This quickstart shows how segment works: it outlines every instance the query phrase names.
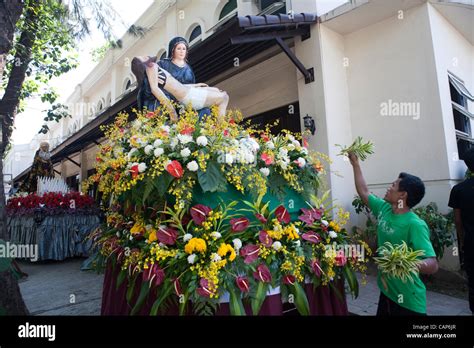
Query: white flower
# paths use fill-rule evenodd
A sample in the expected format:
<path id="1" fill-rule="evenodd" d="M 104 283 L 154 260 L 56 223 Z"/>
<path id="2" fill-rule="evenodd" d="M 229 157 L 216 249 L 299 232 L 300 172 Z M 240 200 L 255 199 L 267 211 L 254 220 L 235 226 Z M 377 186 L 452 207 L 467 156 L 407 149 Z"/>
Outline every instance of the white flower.
<path id="1" fill-rule="evenodd" d="M 299 141 L 298 140 L 294 140 L 293 142 L 292 140 L 292 144 L 297 148 L 301 147 L 301 145 Z"/>
<path id="2" fill-rule="evenodd" d="M 149 155 L 154 148 L 152 145 L 146 145 L 144 150 L 145 154 Z"/>
<path id="3" fill-rule="evenodd" d="M 288 155 L 288 150 L 284 148 L 282 148 L 279 150 L 278 157 L 283 158 L 287 157 Z"/>
<path id="4" fill-rule="evenodd" d="M 234 159 L 234 157 L 230 154 L 226 154 L 225 157 L 225 163 L 230 165 L 231 164 L 233 163 Z"/>
<path id="5" fill-rule="evenodd" d="M 170 142 L 170 146 L 174 151 L 174 149 L 178 144 L 178 139 L 176 138 L 172 138 Z"/>
<path id="6" fill-rule="evenodd" d="M 324 220 L 321 220 L 321 224 L 327 227 L 329 225 L 328 221 Z"/>
<path id="7" fill-rule="evenodd" d="M 187 233 L 183 236 L 183 242 L 186 242 L 193 238 L 193 236 L 191 234 Z"/>
<path id="8" fill-rule="evenodd" d="M 255 157 L 254 155 L 250 153 L 246 153 L 244 156 L 245 162 L 248 163 L 253 163 L 255 161 Z"/>
<path id="9" fill-rule="evenodd" d="M 221 234 L 219 232 L 215 231 L 210 234 L 211 236 L 212 237 L 216 239 L 217 239 L 221 238 Z"/>
<path id="10" fill-rule="evenodd" d="M 199 136 L 196 140 L 197 144 L 201 146 L 207 146 L 208 142 L 208 140 L 206 136 Z"/>
<path id="11" fill-rule="evenodd" d="M 197 171 L 199 168 L 199 167 L 197 162 L 193 160 L 194 161 L 189 162 L 187 165 L 188 170 L 189 170 L 193 172 Z"/>
<path id="12" fill-rule="evenodd" d="M 166 132 L 169 133 L 170 131 L 170 127 L 165 125 L 161 126 L 161 129 Z"/>
<path id="13" fill-rule="evenodd" d="M 286 170 L 288 165 L 288 163 L 284 161 L 280 161 L 282 160 L 278 161 L 277 160 L 277 164 L 284 170 Z"/>
<path id="14" fill-rule="evenodd" d="M 131 235 L 130 234 L 129 240 L 133 240 L 133 236 Z"/>
<path id="15" fill-rule="evenodd" d="M 291 141 L 293 142 L 295 139 L 293 135 L 289 134 L 288 136 L 287 134 L 287 138 Z"/>
<path id="16" fill-rule="evenodd" d="M 185 148 L 181 150 L 180 155 L 185 158 L 189 157 L 191 154 L 191 152 L 189 148 Z"/>
<path id="17" fill-rule="evenodd" d="M 295 150 L 295 146 L 292 144 L 288 144 L 287 147 L 288 150 L 291 151 Z"/>
<path id="18" fill-rule="evenodd" d="M 137 119 L 133 122 L 133 126 L 137 128 L 140 128 L 142 125 L 141 121 Z"/>
<path id="19" fill-rule="evenodd" d="M 234 249 L 239 250 L 242 246 L 242 241 L 240 239 L 236 238 L 237 239 L 233 239 L 233 243 Z"/>
<path id="20" fill-rule="evenodd" d="M 275 146 L 273 142 L 274 141 L 269 141 L 266 143 L 266 147 L 271 150 L 275 148 Z"/>
<path id="21" fill-rule="evenodd" d="M 142 162 L 142 164 L 141 162 L 138 166 L 138 171 L 141 173 L 145 171 L 147 167 L 147 165 L 146 164 Z"/>
<path id="22" fill-rule="evenodd" d="M 329 231 L 329 233 L 328 233 L 330 238 L 333 239 L 337 237 L 337 233 L 333 231 Z"/>
<path id="23" fill-rule="evenodd" d="M 306 164 L 306 160 L 304 158 L 300 157 L 296 160 L 297 162 L 299 167 L 301 168 L 305 166 Z"/>
<path id="24" fill-rule="evenodd" d="M 163 148 L 158 147 L 158 149 L 157 147 L 154 151 L 154 156 L 157 157 L 161 156 L 164 152 Z"/>
<path id="25" fill-rule="evenodd" d="M 270 172 L 269 168 L 263 167 L 265 168 L 261 168 L 260 171 L 266 178 L 270 173 Z"/>
<path id="26" fill-rule="evenodd" d="M 300 247 L 301 243 L 299 240 L 298 240 L 294 242 L 294 244 L 296 247 Z"/>
<path id="27" fill-rule="evenodd" d="M 275 241 L 272 245 L 272 248 L 276 250 L 277 252 L 280 248 L 281 250 L 282 245 L 279 241 Z"/>
<path id="28" fill-rule="evenodd" d="M 198 257 L 194 254 L 192 254 L 188 256 L 187 259 L 188 263 L 190 264 L 194 264 L 196 260 L 196 257 Z"/>
<path id="29" fill-rule="evenodd" d="M 214 263 L 215 262 L 221 261 L 221 256 L 220 256 L 216 253 L 212 253 L 211 255 L 211 259 Z"/>
<path id="30" fill-rule="evenodd" d="M 161 139 L 156 139 L 153 144 L 153 145 L 155 148 L 159 147 L 163 143 Z"/>
<path id="31" fill-rule="evenodd" d="M 133 155 L 139 150 L 136 148 L 132 148 L 129 152 L 127 156 L 129 160 L 133 157 Z"/>
<path id="32" fill-rule="evenodd" d="M 184 134 L 178 134 L 178 136 L 177 136 L 179 140 L 182 144 L 186 144 L 190 142 L 192 142 L 193 139 L 192 136 Z"/>
<path id="33" fill-rule="evenodd" d="M 305 155 L 308 155 L 308 149 L 303 147 L 302 149 L 301 147 L 301 153 Z"/>

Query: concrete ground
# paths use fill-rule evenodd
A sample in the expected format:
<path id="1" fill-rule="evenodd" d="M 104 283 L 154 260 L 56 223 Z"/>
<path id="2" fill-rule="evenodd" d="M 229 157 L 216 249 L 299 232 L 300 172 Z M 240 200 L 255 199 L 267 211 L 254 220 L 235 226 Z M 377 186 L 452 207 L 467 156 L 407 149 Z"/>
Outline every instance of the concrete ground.
<path id="1" fill-rule="evenodd" d="M 29 274 L 28 278 L 20 281 L 20 286 L 23 297 L 32 315 L 100 315 L 103 276 L 91 271 L 79 271 L 84 258 L 76 258 L 59 262 L 27 263 L 20 263 L 21 270 Z M 472 315 L 469 310 L 468 301 L 435 292 L 427 291 L 427 300 L 428 315 Z M 367 275 L 367 285 L 360 285 L 360 293 L 358 298 L 354 301 L 349 294 L 347 298 L 350 313 L 357 315 L 375 315 L 379 296 L 379 291 L 377 287 L 375 277 Z"/>

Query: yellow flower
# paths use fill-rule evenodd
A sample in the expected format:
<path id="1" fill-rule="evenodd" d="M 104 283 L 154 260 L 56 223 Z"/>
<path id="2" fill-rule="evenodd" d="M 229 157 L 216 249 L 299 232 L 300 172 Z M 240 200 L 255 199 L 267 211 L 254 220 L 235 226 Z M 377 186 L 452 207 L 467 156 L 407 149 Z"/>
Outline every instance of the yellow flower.
<path id="1" fill-rule="evenodd" d="M 228 254 L 226 253 L 230 253 L 229 260 L 232 261 L 236 258 L 236 253 L 233 247 L 229 244 L 221 243 L 221 245 L 219 247 L 217 252 L 219 256 L 224 257 Z"/>
<path id="2" fill-rule="evenodd" d="M 136 222 L 132 228 L 131 228 L 130 232 L 131 234 L 135 234 L 144 233 L 145 231 L 145 227 L 142 223 Z"/>
<path id="3" fill-rule="evenodd" d="M 156 230 L 152 230 L 149 234 L 148 239 L 148 243 L 151 243 L 157 240 Z"/>
<path id="4" fill-rule="evenodd" d="M 191 254 L 195 251 L 204 253 L 207 249 L 206 241 L 200 238 L 192 238 L 185 246 L 185 251 L 187 254 Z"/>

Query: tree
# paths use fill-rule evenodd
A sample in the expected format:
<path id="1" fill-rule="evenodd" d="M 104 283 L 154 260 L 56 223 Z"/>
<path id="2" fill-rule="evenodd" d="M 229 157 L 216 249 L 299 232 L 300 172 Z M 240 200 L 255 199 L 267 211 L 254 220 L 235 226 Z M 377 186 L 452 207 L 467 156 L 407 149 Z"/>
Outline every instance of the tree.
<path id="1" fill-rule="evenodd" d="M 25 99 L 36 93 L 41 93 L 41 101 L 56 102 L 57 94 L 54 90 L 48 89 L 48 81 L 55 76 L 59 76 L 77 66 L 77 61 L 71 53 L 76 39 L 80 40 L 90 33 L 91 22 L 94 21 L 109 42 L 114 38 L 112 26 L 118 15 L 113 9 L 108 1 L 80 0 L 72 0 L 70 7 L 60 0 L 9 0 L 0 2 L 0 70 L 2 78 L 0 89 L 3 95 L 0 100 L 0 121 L 1 127 L 0 158 L 3 159 L 12 134 L 16 114 L 23 109 Z M 0 314 L 27 315 L 27 310 L 21 296 L 16 278 L 12 276 L 11 267 L 5 267 L 5 262 L 0 265 Z M 0 183 L 0 240 L 8 240 L 6 223 L 5 198 L 3 175 L 3 161 L 0 161 L 0 172 L 2 176 Z M 143 35 L 147 30 L 134 26 L 129 29 L 128 33 Z M 68 114 L 63 113 L 59 116 L 53 112 L 47 115 L 56 121 Z M 115 41 L 113 46 L 120 46 L 120 41 Z M 61 108 L 53 105 L 53 111 Z"/>

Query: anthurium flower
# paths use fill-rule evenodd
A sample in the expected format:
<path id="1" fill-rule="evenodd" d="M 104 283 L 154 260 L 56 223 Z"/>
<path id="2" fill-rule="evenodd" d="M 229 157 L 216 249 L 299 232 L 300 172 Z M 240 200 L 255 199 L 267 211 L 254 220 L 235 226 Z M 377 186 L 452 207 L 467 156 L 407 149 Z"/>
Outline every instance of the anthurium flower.
<path id="1" fill-rule="evenodd" d="M 309 232 L 303 234 L 302 237 L 305 240 L 311 243 L 316 244 L 320 243 L 322 239 L 318 234 L 313 231 L 309 231 Z"/>
<path id="2" fill-rule="evenodd" d="M 244 263 L 249 264 L 255 261 L 258 257 L 259 251 L 259 247 L 255 245 L 249 244 L 242 248 L 240 251 L 241 256 L 244 257 Z"/>
<path id="3" fill-rule="evenodd" d="M 253 273 L 254 278 L 258 281 L 261 281 L 267 283 L 271 282 L 272 279 L 271 274 L 267 266 L 263 264 L 260 264 L 257 268 L 256 272 Z"/>
<path id="4" fill-rule="evenodd" d="M 264 224 L 267 223 L 268 220 L 261 214 L 260 213 L 256 213 L 255 215 L 258 220 L 262 223 Z"/>
<path id="5" fill-rule="evenodd" d="M 179 280 L 179 278 L 177 278 L 173 280 L 173 284 L 174 290 L 177 296 L 181 296 L 183 293 Z"/>
<path id="6" fill-rule="evenodd" d="M 165 278 L 165 274 L 163 270 L 159 267 L 157 263 L 150 265 L 149 268 L 144 270 L 143 275 L 143 281 L 150 282 L 150 286 L 154 287 L 158 286 L 162 283 Z"/>
<path id="7" fill-rule="evenodd" d="M 261 230 L 259 234 L 259 239 L 263 246 L 264 245 L 266 247 L 271 247 L 271 246 L 273 242 L 272 238 L 270 237 L 266 231 L 262 230 Z"/>
<path id="8" fill-rule="evenodd" d="M 201 277 L 200 284 L 201 287 L 196 290 L 199 295 L 203 297 L 207 297 L 209 298 L 211 296 L 212 292 L 210 289 L 211 284 L 210 283 L 207 279 Z"/>
<path id="9" fill-rule="evenodd" d="M 157 231 L 156 234 L 158 241 L 164 244 L 169 245 L 174 245 L 176 241 L 178 235 L 178 231 L 169 227 L 164 227 L 160 226 Z"/>
<path id="10" fill-rule="evenodd" d="M 181 165 L 178 161 L 174 160 L 173 160 L 166 166 L 166 170 L 167 170 L 169 174 L 176 178 L 181 178 L 183 174 L 183 169 Z"/>
<path id="11" fill-rule="evenodd" d="M 249 221 L 247 218 L 243 217 L 239 218 L 234 218 L 230 220 L 231 228 L 233 232 L 241 232 L 248 228 L 249 222 Z"/>
<path id="12" fill-rule="evenodd" d="M 190 213 L 193 220 L 196 225 L 201 226 L 206 219 L 209 214 L 212 210 L 210 207 L 205 206 L 201 204 L 197 204 L 190 209 Z"/>
<path id="13" fill-rule="evenodd" d="M 309 209 L 301 208 L 301 211 L 304 213 L 298 217 L 298 219 L 308 224 L 308 225 L 312 225 L 315 221 L 321 219 L 323 213 L 323 209 L 314 209 L 316 208 Z"/>
<path id="14" fill-rule="evenodd" d="M 185 125 L 183 129 L 179 132 L 181 133 L 179 134 L 190 135 L 193 133 L 195 129 L 193 127 L 189 125 Z"/>
<path id="15" fill-rule="evenodd" d="M 347 261 L 347 259 L 344 254 L 344 252 L 343 250 L 339 250 L 335 258 L 335 262 L 336 266 L 337 266 L 341 267 L 345 265 Z"/>
<path id="16" fill-rule="evenodd" d="M 275 214 L 277 218 L 277 219 L 280 223 L 284 223 L 288 224 L 291 220 L 290 215 L 287 210 L 283 205 L 280 205 L 280 206 L 276 208 Z"/>
<path id="17" fill-rule="evenodd" d="M 248 278 L 244 276 L 240 276 L 236 277 L 236 284 L 239 289 L 243 292 L 249 292 L 250 288 L 250 284 Z"/>
<path id="18" fill-rule="evenodd" d="M 322 272 L 322 270 L 319 261 L 317 259 L 313 259 L 312 261 L 311 259 L 310 265 L 312 270 L 317 277 L 320 277 Z"/>
<path id="19" fill-rule="evenodd" d="M 139 172 L 139 165 L 137 164 L 135 164 L 130 167 L 130 171 L 132 175 L 133 180 L 134 179 L 138 176 Z"/>
<path id="20" fill-rule="evenodd" d="M 263 133 L 261 135 L 262 140 L 266 142 L 268 142 L 270 139 L 268 135 Z"/>
<path id="21" fill-rule="evenodd" d="M 284 284 L 289 285 L 293 285 L 296 281 L 296 279 L 294 275 L 287 275 L 283 276 L 283 280 L 282 278 Z"/>

